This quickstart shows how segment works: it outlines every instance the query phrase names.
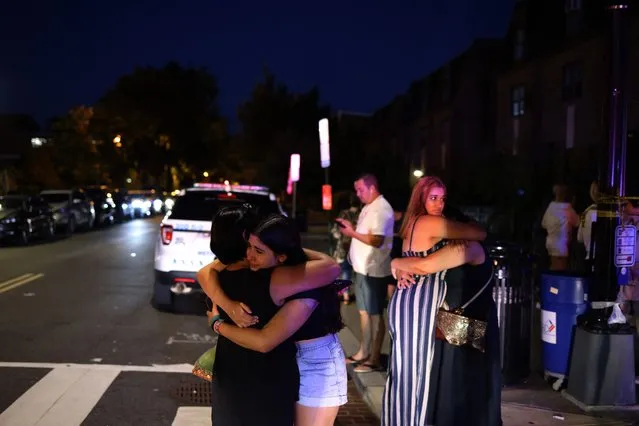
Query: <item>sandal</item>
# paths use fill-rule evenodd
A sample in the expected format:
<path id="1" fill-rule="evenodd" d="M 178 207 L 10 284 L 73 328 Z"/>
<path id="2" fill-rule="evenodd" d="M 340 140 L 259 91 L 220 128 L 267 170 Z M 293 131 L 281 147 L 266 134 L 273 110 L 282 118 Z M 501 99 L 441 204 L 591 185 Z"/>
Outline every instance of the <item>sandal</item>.
<path id="1" fill-rule="evenodd" d="M 349 356 L 345 358 L 346 364 L 357 366 L 363 363 L 365 363 L 368 358 L 368 357 L 361 359 L 356 359 L 352 356 Z"/>
<path id="2" fill-rule="evenodd" d="M 375 365 L 371 363 L 367 362 L 364 362 L 355 367 L 353 371 L 359 373 L 363 373 L 378 372 L 383 371 L 383 369 L 381 365 Z"/>

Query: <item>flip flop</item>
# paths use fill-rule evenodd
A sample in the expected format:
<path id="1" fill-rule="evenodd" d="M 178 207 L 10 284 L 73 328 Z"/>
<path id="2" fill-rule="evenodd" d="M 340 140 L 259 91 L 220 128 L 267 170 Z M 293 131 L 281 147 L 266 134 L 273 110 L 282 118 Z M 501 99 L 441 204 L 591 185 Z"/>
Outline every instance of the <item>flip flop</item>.
<path id="1" fill-rule="evenodd" d="M 351 364 L 356 366 L 361 364 L 365 362 L 369 358 L 359 359 L 359 360 L 354 358 L 353 356 L 349 356 L 345 358 L 346 364 Z"/>
<path id="2" fill-rule="evenodd" d="M 353 371 L 359 373 L 366 373 L 383 371 L 383 369 L 381 365 L 376 365 L 366 362 L 364 362 L 355 367 Z"/>

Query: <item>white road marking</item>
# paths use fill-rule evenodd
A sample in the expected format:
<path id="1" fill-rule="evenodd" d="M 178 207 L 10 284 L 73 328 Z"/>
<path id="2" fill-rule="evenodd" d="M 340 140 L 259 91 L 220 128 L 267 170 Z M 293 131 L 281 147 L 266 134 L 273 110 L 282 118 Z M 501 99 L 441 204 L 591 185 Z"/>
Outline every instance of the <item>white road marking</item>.
<path id="1" fill-rule="evenodd" d="M 107 391 L 120 372 L 127 371 L 174 373 L 191 373 L 192 365 L 188 364 L 141 366 L 117 365 L 71 364 L 37 363 L 20 363 L 0 362 L 0 367 L 29 368 L 52 368 L 52 370 L 22 395 L 0 415 L 0 426 L 72 426 L 81 425 Z M 210 425 L 211 407 L 178 407 L 172 426 L 189 426 Z"/>
<path id="2" fill-rule="evenodd" d="M 0 283 L 0 294 L 6 292 L 40 278 L 44 276 L 42 273 L 38 274 L 33 274 L 29 273 L 19 277 Z"/>
<path id="3" fill-rule="evenodd" d="M 148 366 L 120 365 L 100 364 L 49 363 L 10 362 L 0 362 L 0 368 L 4 367 L 9 368 L 34 368 L 57 369 L 68 369 L 91 370 L 126 372 L 147 372 L 170 373 L 192 373 L 193 364 L 155 364 Z"/>
<path id="4" fill-rule="evenodd" d="M 172 336 L 167 340 L 166 344 L 169 345 L 176 343 L 187 343 L 208 344 L 215 345 L 217 340 L 217 336 L 209 335 L 201 335 L 196 333 L 192 333 L 176 332 L 177 336 Z"/>
<path id="5" fill-rule="evenodd" d="M 171 426 L 209 426 L 211 423 L 211 407 L 179 407 Z"/>
<path id="6" fill-rule="evenodd" d="M 72 387 L 65 392 L 36 424 L 36 426 L 49 426 L 80 425 L 89 414 L 118 375 L 120 372 L 114 371 L 86 370 L 79 380 L 74 383 Z M 67 369 L 63 369 L 63 371 L 72 371 Z M 61 369 L 56 369 L 52 371 L 57 371 Z"/>
<path id="7" fill-rule="evenodd" d="M 0 425 L 15 426 L 34 426 L 47 412 L 86 372 L 86 370 L 76 369 L 54 369 L 45 376 L 27 391 L 10 406 L 0 416 Z"/>

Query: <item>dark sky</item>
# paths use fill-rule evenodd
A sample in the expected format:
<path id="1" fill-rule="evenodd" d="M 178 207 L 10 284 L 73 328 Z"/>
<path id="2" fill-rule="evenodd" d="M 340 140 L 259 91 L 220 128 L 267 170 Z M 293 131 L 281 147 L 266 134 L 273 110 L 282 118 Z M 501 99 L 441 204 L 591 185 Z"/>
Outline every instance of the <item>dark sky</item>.
<path id="1" fill-rule="evenodd" d="M 514 0 L 422 0 L 418 1 L 346 0 L 304 1 L 220 0 L 134 0 L 84 1 L 20 0 L 4 2 L 0 11 L 0 112 L 24 112 L 33 114 L 41 123 L 75 105 L 93 103 L 123 74 L 130 72 L 136 66 L 151 65 L 160 66 L 173 59 L 190 66 L 206 66 L 218 79 L 220 90 L 219 103 L 223 113 L 234 119 L 237 105 L 249 97 L 252 87 L 261 77 L 262 65 L 266 64 L 278 78 L 293 90 L 303 91 L 315 84 L 319 86 L 323 100 L 336 109 L 371 112 L 387 103 L 396 95 L 405 91 L 411 81 L 425 75 L 462 51 L 475 37 L 499 37 L 505 33 Z"/>

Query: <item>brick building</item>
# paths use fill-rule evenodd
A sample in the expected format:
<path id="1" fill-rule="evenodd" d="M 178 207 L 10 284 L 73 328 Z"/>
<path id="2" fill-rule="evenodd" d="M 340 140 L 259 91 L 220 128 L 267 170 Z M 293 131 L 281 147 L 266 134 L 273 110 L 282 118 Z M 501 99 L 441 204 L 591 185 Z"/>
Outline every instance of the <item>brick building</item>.
<path id="1" fill-rule="evenodd" d="M 505 42 L 508 53 L 506 65 L 497 79 L 497 104 L 496 147 L 508 160 L 508 181 L 513 186 L 525 188 L 535 194 L 535 198 L 549 196 L 552 183 L 567 182 L 580 194 L 587 193 L 589 182 L 597 178 L 600 146 L 607 140 L 607 101 L 609 63 L 608 18 L 603 2 L 590 0 L 521 0 L 516 3 Z M 637 99 L 638 91 L 639 51 L 631 46 L 639 46 L 639 27 L 633 17 L 629 34 L 630 69 L 628 73 L 631 110 L 628 130 L 639 128 L 639 112 L 633 99 Z M 629 152 L 634 153 L 633 139 L 629 138 Z"/>

